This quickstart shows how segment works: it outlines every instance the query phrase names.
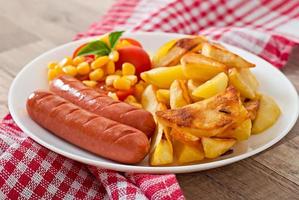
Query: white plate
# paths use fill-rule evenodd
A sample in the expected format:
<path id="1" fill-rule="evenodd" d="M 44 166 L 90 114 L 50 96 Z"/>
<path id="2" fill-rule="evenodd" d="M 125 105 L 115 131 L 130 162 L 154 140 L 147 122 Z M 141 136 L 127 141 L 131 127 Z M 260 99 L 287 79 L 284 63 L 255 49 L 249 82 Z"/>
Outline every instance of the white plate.
<path id="1" fill-rule="evenodd" d="M 46 66 L 49 61 L 58 60 L 62 59 L 65 55 L 71 55 L 75 48 L 91 39 L 84 39 L 63 45 L 41 55 L 28 64 L 23 69 L 17 76 L 13 82 L 10 89 L 8 102 L 10 111 L 16 123 L 34 140 L 40 144 L 60 154 L 83 163 L 110 169 L 127 172 L 165 173 L 184 173 L 205 170 L 229 164 L 243 159 L 258 153 L 272 146 L 287 134 L 296 122 L 298 115 L 298 96 L 294 87 L 291 83 L 282 73 L 269 63 L 254 55 L 241 49 L 228 45 L 224 45 L 230 50 L 242 56 L 256 65 L 253 71 L 260 83 L 260 91 L 274 98 L 282 110 L 282 114 L 276 124 L 261 134 L 252 136 L 248 141 L 238 143 L 234 148 L 234 153 L 214 160 L 205 161 L 199 164 L 180 166 L 150 167 L 145 160 L 138 165 L 132 165 L 120 164 L 100 157 L 79 148 L 59 138 L 42 128 L 29 118 L 25 108 L 26 100 L 30 93 L 38 89 L 48 89 L 47 76 L 47 70 Z M 183 36 L 183 35 L 163 33 L 126 33 L 126 36 L 132 37 L 142 42 L 145 49 L 150 52 L 154 52 L 160 45 L 169 40 Z"/>

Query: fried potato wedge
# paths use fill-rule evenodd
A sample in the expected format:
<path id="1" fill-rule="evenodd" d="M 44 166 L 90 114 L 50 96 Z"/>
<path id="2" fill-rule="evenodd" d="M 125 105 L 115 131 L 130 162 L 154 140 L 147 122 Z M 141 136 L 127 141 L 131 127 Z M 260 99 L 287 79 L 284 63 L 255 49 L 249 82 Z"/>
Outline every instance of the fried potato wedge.
<path id="1" fill-rule="evenodd" d="M 219 62 L 223 63 L 229 67 L 232 68 L 247 68 L 254 67 L 256 66 L 248 61 L 247 61 L 243 58 L 223 48 L 219 48 L 219 46 L 214 45 L 210 43 L 207 42 L 203 44 L 202 49 L 202 54 Z"/>
<path id="2" fill-rule="evenodd" d="M 173 140 L 177 140 L 185 144 L 193 145 L 197 145 L 200 140 L 200 138 L 193 135 L 187 132 L 183 132 L 176 129 L 172 129 L 170 133 L 170 135 Z"/>
<path id="3" fill-rule="evenodd" d="M 181 141 L 175 140 L 174 143 L 174 151 L 177 162 L 181 164 L 199 161 L 204 159 L 205 156 L 201 143 L 197 143 L 196 145 L 192 145 L 180 142 Z"/>
<path id="4" fill-rule="evenodd" d="M 248 119 L 244 121 L 239 125 L 235 128 L 233 128 L 217 135 L 216 136 L 216 137 L 221 138 L 233 138 L 238 140 L 239 141 L 247 140 L 250 137 L 251 133 L 252 123 L 250 119 Z"/>
<path id="5" fill-rule="evenodd" d="M 141 97 L 141 101 L 142 107 L 146 110 L 150 112 L 155 116 L 155 112 L 157 111 L 158 106 L 158 102 L 156 97 L 156 93 L 157 89 L 156 87 L 152 85 L 148 85 L 143 92 Z"/>
<path id="6" fill-rule="evenodd" d="M 241 94 L 241 96 L 246 97 L 244 98 L 254 99 L 256 96 L 256 92 L 259 85 L 258 81 L 256 79 L 249 69 L 238 69 L 234 68 L 229 70 L 229 83 L 235 87 Z"/>
<path id="7" fill-rule="evenodd" d="M 234 126 L 242 122 L 248 118 L 248 113 L 242 104 L 238 91 L 233 87 L 228 87 L 224 92 L 215 96 L 202 101 L 197 102 L 177 109 L 171 109 L 163 111 L 157 111 L 156 114 L 158 121 L 170 127 L 177 129 L 182 132 L 186 131 L 198 137 L 206 136 L 209 137 L 214 136 L 223 132 L 227 129 Z"/>
<path id="8" fill-rule="evenodd" d="M 170 103 L 170 91 L 167 89 L 158 89 L 156 93 L 156 95 L 158 102 L 165 103 L 163 104 L 169 105 Z"/>
<path id="9" fill-rule="evenodd" d="M 181 63 L 183 67 L 183 72 L 185 76 L 189 79 L 193 79 L 199 81 L 206 81 L 217 75 L 218 73 L 225 72 L 227 71 L 227 67 L 223 64 L 205 56 L 200 54 L 193 53 L 189 53 L 185 55 L 181 58 Z"/>
<path id="10" fill-rule="evenodd" d="M 171 109 L 182 107 L 191 103 L 191 100 L 189 96 L 188 90 L 186 86 L 185 81 L 181 80 L 174 80 L 170 87 L 170 108 L 173 108 Z"/>
<path id="11" fill-rule="evenodd" d="M 163 125 L 159 123 L 157 123 L 156 129 L 151 141 L 151 147 L 149 157 L 149 163 L 154 166 L 157 165 L 164 165 L 169 164 L 173 162 L 173 148 L 170 135 L 170 128 L 166 127 Z M 167 108 L 165 104 L 159 103 L 157 107 L 157 110 L 166 110 Z"/>
<path id="12" fill-rule="evenodd" d="M 262 94 L 260 98 L 260 103 L 255 120 L 253 122 L 252 130 L 252 134 L 256 134 L 260 133 L 273 125 L 278 119 L 281 113 L 281 111 L 279 107 L 274 100 L 270 97 L 263 94 Z"/>
<path id="13" fill-rule="evenodd" d="M 198 87 L 205 82 L 200 82 L 190 79 L 188 80 L 187 81 L 187 86 L 190 98 L 191 98 L 192 102 L 196 102 L 198 101 L 203 99 L 192 95 L 192 92 Z"/>
<path id="14" fill-rule="evenodd" d="M 174 44 L 170 43 L 172 42 L 164 44 L 167 46 L 162 50 L 158 50 L 157 54 L 154 57 L 153 62 L 153 66 L 156 67 L 162 67 L 171 66 L 179 64 L 181 57 L 196 47 L 207 40 L 204 37 L 200 36 L 196 36 L 194 37 L 178 39 Z M 167 53 L 164 52 L 168 49 Z"/>
<path id="15" fill-rule="evenodd" d="M 223 72 L 220 73 L 211 79 L 207 81 L 198 87 L 192 92 L 192 96 L 194 96 L 200 98 L 208 98 L 213 96 L 224 91 L 225 91 L 226 88 L 228 84 L 228 79 L 227 75 Z"/>
<path id="16" fill-rule="evenodd" d="M 158 88 L 169 89 L 169 88 L 171 84 L 174 80 L 181 80 L 185 79 L 185 78 L 181 64 L 176 66 L 168 67 L 162 67 L 154 68 L 148 71 L 141 73 L 141 78 L 147 83 L 152 84 L 158 87 Z"/>
<path id="17" fill-rule="evenodd" d="M 178 40 L 179 39 L 174 39 L 172 40 L 171 40 L 161 46 L 153 56 L 152 61 L 153 66 L 155 67 L 159 66 L 163 66 L 164 65 L 159 65 L 159 63 L 161 60 L 161 59 L 165 57 L 171 48 L 175 45 Z"/>
<path id="18" fill-rule="evenodd" d="M 250 100 L 243 103 L 243 104 L 248 112 L 249 113 L 249 117 L 252 121 L 253 120 L 256 118 L 257 112 L 259 108 L 260 102 L 259 104 L 259 99 L 252 99 L 254 100 Z"/>
<path id="19" fill-rule="evenodd" d="M 236 140 L 234 139 L 228 139 L 210 138 L 204 137 L 201 139 L 206 159 L 207 158 L 216 158 L 220 156 L 229 150 L 236 142 Z"/>

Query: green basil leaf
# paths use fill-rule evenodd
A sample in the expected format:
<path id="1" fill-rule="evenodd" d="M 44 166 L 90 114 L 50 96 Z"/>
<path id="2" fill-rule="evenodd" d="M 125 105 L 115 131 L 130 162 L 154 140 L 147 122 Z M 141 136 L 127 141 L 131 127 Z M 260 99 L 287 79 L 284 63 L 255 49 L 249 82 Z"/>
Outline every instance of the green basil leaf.
<path id="1" fill-rule="evenodd" d="M 107 55 L 111 52 L 111 50 L 106 43 L 100 40 L 96 40 L 89 43 L 81 49 L 80 50 L 77 55 L 79 56 L 92 55 L 96 55 L 100 56 Z"/>
<path id="2" fill-rule="evenodd" d="M 117 42 L 123 33 L 125 31 L 115 31 L 117 32 L 112 32 L 109 34 L 109 38 L 110 48 L 113 49 L 117 43 Z"/>

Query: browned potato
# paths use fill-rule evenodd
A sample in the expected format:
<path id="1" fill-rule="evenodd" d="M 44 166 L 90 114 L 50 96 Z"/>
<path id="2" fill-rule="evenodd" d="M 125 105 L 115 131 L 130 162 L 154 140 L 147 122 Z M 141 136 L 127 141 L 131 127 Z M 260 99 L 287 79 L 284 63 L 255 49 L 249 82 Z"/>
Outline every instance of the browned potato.
<path id="1" fill-rule="evenodd" d="M 200 140 L 200 138 L 193 135 L 187 132 L 183 132 L 175 129 L 172 129 L 170 133 L 170 136 L 175 140 L 177 140 L 183 143 L 191 145 L 196 145 Z"/>
<path id="2" fill-rule="evenodd" d="M 238 69 L 234 68 L 229 70 L 229 80 L 230 84 L 234 86 L 241 94 L 242 96 L 246 98 L 253 99 L 256 97 L 256 92 L 259 85 L 258 81 L 256 79 L 249 69 Z"/>
<path id="3" fill-rule="evenodd" d="M 261 95 L 260 99 L 260 103 L 255 120 L 253 122 L 252 130 L 252 134 L 256 134 L 260 133 L 273 125 L 278 119 L 281 113 L 279 106 L 276 103 L 271 97 L 265 95 Z"/>
<path id="4" fill-rule="evenodd" d="M 219 48 L 219 46 L 215 46 L 207 42 L 203 44 L 202 49 L 202 54 L 219 62 L 223 63 L 229 67 L 232 68 L 247 68 L 254 67 L 255 65 L 247 61 L 241 57 L 223 48 Z"/>
<path id="5" fill-rule="evenodd" d="M 195 36 L 197 37 L 184 38 L 177 40 L 174 44 L 172 43 L 166 43 L 167 47 L 165 49 L 158 51 L 158 55 L 155 55 L 153 61 L 153 66 L 156 67 L 160 67 L 171 66 L 179 64 L 180 60 L 182 56 L 196 47 L 201 43 L 202 43 L 207 40 L 206 39 L 200 36 Z M 159 54 L 163 54 L 165 56 L 160 56 Z M 164 52 L 167 51 L 167 53 Z"/>
<path id="6" fill-rule="evenodd" d="M 216 135 L 216 137 L 223 138 L 233 138 L 238 140 L 239 141 L 247 140 L 250 137 L 251 133 L 252 123 L 250 119 L 248 119 L 244 121 L 239 125 L 235 128 L 234 128 L 227 130 L 220 134 Z"/>
<path id="7" fill-rule="evenodd" d="M 228 87 L 225 92 L 215 96 L 202 101 L 197 102 L 177 109 L 173 109 L 162 111 L 157 111 L 156 114 L 158 121 L 170 127 L 178 129 L 179 131 L 186 132 L 190 133 L 198 137 L 206 136 L 209 137 L 214 136 L 221 133 L 231 127 L 247 119 L 248 119 L 248 113 L 242 104 L 238 93 L 236 89 L 232 87 Z"/>
<path id="8" fill-rule="evenodd" d="M 186 78 L 191 79 L 193 79 L 201 82 L 206 81 L 210 79 L 219 73 L 227 71 L 227 67 L 223 64 L 205 56 L 200 54 L 193 53 L 189 53 L 185 55 L 181 58 L 181 63 L 183 67 L 183 72 Z"/>
<path id="9" fill-rule="evenodd" d="M 216 158 L 220 156 L 229 150 L 236 142 L 236 140 L 234 139 L 228 139 L 210 138 L 204 137 L 201 139 L 205 155 L 206 158 Z"/>
<path id="10" fill-rule="evenodd" d="M 250 100 L 246 101 L 243 103 L 245 107 L 249 114 L 249 118 L 252 120 L 254 120 L 256 118 L 257 112 L 259 108 L 259 104 L 260 104 L 258 99 L 253 99 L 255 100 Z"/>
<path id="11" fill-rule="evenodd" d="M 185 81 L 181 80 L 176 80 L 171 84 L 170 89 L 170 108 L 178 108 L 187 105 L 191 103 L 191 100 L 189 96 L 188 91 L 186 86 Z"/>
<path id="12" fill-rule="evenodd" d="M 175 140 L 174 143 L 174 148 L 175 156 L 177 160 L 178 163 L 182 164 L 192 162 L 199 161 L 204 159 L 204 152 L 201 143 L 198 142 L 197 144 L 193 145 L 183 143 L 177 140 Z"/>

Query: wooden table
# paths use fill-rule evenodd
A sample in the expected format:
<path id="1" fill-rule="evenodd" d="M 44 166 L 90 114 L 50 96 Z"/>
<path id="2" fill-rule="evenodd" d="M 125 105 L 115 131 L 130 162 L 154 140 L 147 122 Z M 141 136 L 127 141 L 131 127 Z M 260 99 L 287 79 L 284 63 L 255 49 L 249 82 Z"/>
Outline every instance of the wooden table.
<path id="1" fill-rule="evenodd" d="M 7 93 L 10 85 L 14 77 L 23 66 L 31 60 L 42 53 L 58 45 L 62 44 L 71 40 L 76 33 L 86 30 L 89 24 L 98 19 L 111 4 L 112 2 L 108 0 L 90 0 L 86 1 L 78 0 L 67 1 L 55 0 L 44 1 L 36 0 L 25 1 L 21 0 L 0 0 L 0 94 L 0 118 L 8 113 L 7 102 Z M 228 166 L 202 172 L 187 174 L 182 174 L 177 176 L 185 195 L 189 199 L 270 199 L 299 199 L 299 123 L 297 123 L 290 133 L 280 142 L 268 150 L 255 156 Z M 287 65 L 283 71 L 299 90 L 299 48 L 296 48 L 292 54 L 290 59 Z"/>

